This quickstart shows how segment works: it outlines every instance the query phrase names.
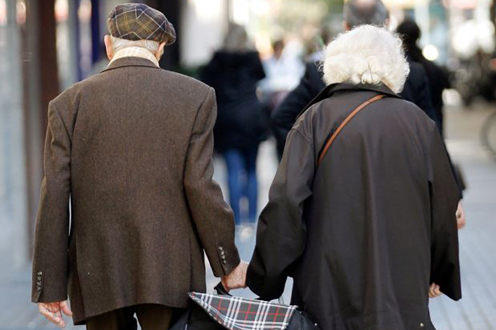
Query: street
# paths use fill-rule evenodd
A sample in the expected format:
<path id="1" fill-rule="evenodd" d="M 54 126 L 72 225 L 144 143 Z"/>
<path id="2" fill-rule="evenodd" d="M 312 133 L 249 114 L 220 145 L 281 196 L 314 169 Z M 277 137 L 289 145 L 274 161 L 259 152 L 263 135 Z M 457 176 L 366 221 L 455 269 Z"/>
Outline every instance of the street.
<path id="1" fill-rule="evenodd" d="M 486 105 L 479 105 L 468 111 L 457 107 L 449 107 L 445 110 L 447 119 L 447 144 L 454 162 L 461 167 L 468 187 L 463 201 L 468 225 L 460 231 L 460 255 L 462 271 L 463 299 L 459 302 L 454 302 L 443 296 L 431 300 L 431 311 L 433 322 L 438 330 L 496 330 L 496 163 L 480 144 L 480 128 L 484 120 L 494 109 Z M 39 315 L 35 304 L 30 303 L 31 274 L 28 265 L 19 270 L 12 269 L 10 265 L 0 265 L 0 330 L 51 329 L 55 328 Z M 270 184 L 277 167 L 277 162 L 272 141 L 267 141 L 262 145 L 259 156 L 259 209 L 265 205 Z M 246 260 L 250 259 L 254 244 L 254 228 L 250 227 L 237 228 L 237 242 L 242 258 Z M 221 159 L 215 159 L 216 170 L 215 177 L 226 192 L 225 167 Z M 210 292 L 218 281 L 209 269 L 207 284 Z M 285 303 L 289 302 L 291 284 L 288 280 L 286 291 L 283 298 Z M 236 290 L 233 294 L 254 297 L 248 290 Z M 67 329 L 79 329 L 69 325 Z"/>

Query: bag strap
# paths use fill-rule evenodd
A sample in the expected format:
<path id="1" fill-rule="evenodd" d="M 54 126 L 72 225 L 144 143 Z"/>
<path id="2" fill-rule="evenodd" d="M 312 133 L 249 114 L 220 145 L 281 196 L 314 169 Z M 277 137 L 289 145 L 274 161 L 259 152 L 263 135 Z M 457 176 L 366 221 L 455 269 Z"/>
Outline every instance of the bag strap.
<path id="1" fill-rule="evenodd" d="M 317 163 L 317 168 L 321 163 L 328 150 L 336 138 L 337 136 L 341 131 L 355 115 L 368 105 L 381 99 L 385 97 L 385 95 L 381 94 L 373 97 L 366 101 L 360 105 L 349 114 L 336 130 L 330 137 L 327 141 L 324 148 L 320 154 Z"/>

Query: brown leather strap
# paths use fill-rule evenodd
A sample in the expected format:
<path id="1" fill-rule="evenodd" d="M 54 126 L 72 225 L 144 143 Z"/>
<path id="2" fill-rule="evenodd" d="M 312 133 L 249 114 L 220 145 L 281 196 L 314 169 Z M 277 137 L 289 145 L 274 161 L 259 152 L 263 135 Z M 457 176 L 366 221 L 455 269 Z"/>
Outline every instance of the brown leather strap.
<path id="1" fill-rule="evenodd" d="M 381 99 L 385 97 L 385 95 L 380 94 L 382 95 L 377 95 L 366 101 L 360 105 L 347 116 L 347 117 L 340 125 L 328 140 L 318 159 L 317 164 L 317 166 L 319 166 L 327 152 L 330 147 L 340 132 L 357 113 L 370 104 Z"/>

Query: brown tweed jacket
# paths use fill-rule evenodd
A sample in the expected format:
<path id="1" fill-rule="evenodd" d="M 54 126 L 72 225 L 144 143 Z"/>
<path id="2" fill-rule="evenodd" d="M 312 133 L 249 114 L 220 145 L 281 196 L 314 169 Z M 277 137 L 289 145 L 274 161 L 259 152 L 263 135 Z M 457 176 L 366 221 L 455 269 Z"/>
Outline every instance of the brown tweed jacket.
<path id="1" fill-rule="evenodd" d="M 219 187 L 212 179 L 213 128 L 216 118 L 215 94 L 213 89 L 193 79 L 157 68 L 147 59 L 129 57 L 117 60 L 101 73 L 69 88 L 49 104 L 49 120 L 45 149 L 44 174 L 35 237 L 32 302 L 49 302 L 65 300 L 69 294 L 76 324 L 81 324 L 89 317 L 130 305 L 152 303 L 175 307 L 187 307 L 187 291 L 205 291 L 204 250 L 216 276 L 228 275 L 240 260 L 234 242 L 234 225 L 232 212 L 223 199 Z"/>

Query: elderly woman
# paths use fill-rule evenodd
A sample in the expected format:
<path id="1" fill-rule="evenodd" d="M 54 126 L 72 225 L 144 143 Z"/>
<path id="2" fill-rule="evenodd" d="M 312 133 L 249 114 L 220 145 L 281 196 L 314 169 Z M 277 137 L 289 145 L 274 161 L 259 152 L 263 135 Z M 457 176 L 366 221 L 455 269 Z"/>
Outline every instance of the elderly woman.
<path id="1" fill-rule="evenodd" d="M 362 26 L 340 36 L 327 47 L 323 71 L 328 85 L 301 115 L 290 132 L 282 160 L 269 194 L 269 202 L 260 217 L 255 251 L 247 273 L 247 286 L 264 299 L 274 299 L 282 294 L 287 276 L 294 278 L 292 302 L 309 314 L 322 330 L 348 330 L 370 329 L 393 330 L 434 329 L 429 316 L 428 295 L 441 291 L 456 301 L 461 298 L 457 231 L 455 213 L 460 196 L 441 137 L 434 124 L 417 106 L 400 98 L 396 93 L 402 90 L 409 68 L 404 56 L 400 39 L 383 28 Z"/>

